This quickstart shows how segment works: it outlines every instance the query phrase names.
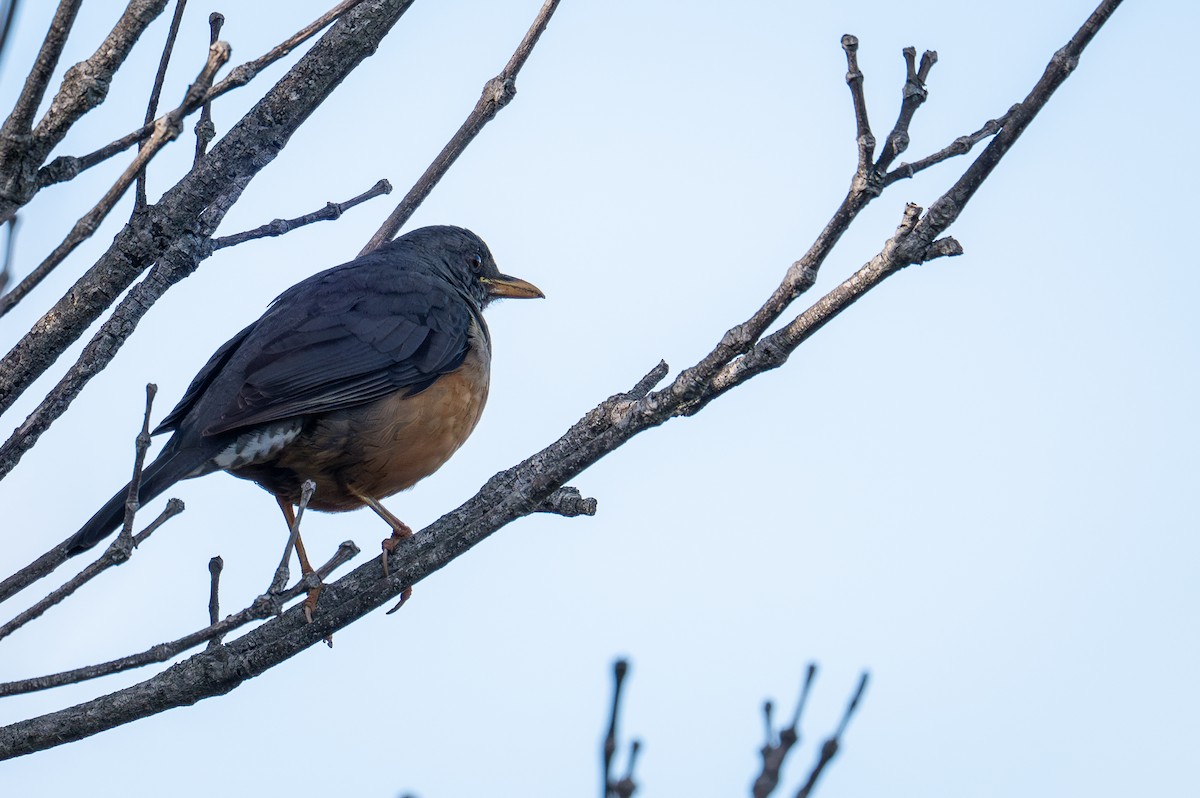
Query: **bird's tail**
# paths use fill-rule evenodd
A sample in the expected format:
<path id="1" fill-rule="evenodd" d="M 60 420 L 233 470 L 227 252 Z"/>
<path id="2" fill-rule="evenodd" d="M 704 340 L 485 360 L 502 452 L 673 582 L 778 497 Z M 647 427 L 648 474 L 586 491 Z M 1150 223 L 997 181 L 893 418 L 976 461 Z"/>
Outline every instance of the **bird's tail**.
<path id="1" fill-rule="evenodd" d="M 88 550 L 102 541 L 123 523 L 129 484 L 125 485 L 68 541 L 67 556 L 74 556 Z M 139 504 L 145 504 L 164 492 L 175 483 L 188 476 L 196 464 L 182 453 L 168 448 L 143 470 L 138 496 Z"/>

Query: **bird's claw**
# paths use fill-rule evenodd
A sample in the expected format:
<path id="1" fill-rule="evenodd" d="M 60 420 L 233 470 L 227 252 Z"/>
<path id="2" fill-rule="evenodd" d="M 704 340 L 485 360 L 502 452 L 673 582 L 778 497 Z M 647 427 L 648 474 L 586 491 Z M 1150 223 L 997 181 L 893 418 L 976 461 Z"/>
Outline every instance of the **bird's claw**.
<path id="1" fill-rule="evenodd" d="M 401 608 L 404 604 L 412 596 L 412 588 L 411 587 L 405 587 L 401 593 L 398 603 L 385 614 L 391 615 Z"/>
<path id="2" fill-rule="evenodd" d="M 404 539 L 412 536 L 412 530 L 405 525 L 402 530 L 394 528 L 391 536 L 381 542 L 381 550 L 382 548 L 381 560 L 383 572 L 385 578 L 389 577 L 389 571 L 388 558 L 395 550 Z"/>

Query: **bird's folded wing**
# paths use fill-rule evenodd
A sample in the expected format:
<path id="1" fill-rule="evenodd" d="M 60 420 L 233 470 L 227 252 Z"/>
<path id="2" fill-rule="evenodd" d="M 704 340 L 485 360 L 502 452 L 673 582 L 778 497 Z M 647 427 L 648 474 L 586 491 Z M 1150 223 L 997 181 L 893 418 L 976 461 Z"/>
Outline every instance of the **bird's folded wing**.
<path id="1" fill-rule="evenodd" d="M 295 416 L 323 413 L 360 405 L 402 390 L 414 392 L 424 389 L 440 375 L 456 369 L 466 357 L 473 314 L 467 302 L 442 281 L 427 280 L 392 287 L 315 284 L 310 291 L 288 292 L 234 345 L 235 351 L 213 368 L 217 371 L 200 390 L 214 390 L 223 379 L 241 381 L 231 400 L 202 421 L 205 436 Z M 229 390 L 215 390 L 214 395 L 228 394 Z"/>

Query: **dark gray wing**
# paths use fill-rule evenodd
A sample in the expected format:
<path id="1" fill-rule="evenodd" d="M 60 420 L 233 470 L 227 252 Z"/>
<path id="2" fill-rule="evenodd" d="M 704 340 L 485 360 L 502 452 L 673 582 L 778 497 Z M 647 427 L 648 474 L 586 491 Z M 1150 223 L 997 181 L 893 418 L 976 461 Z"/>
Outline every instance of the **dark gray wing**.
<path id="1" fill-rule="evenodd" d="M 332 269 L 285 292 L 259 321 L 235 340 L 223 363 L 204 367 L 219 372 L 198 388 L 233 398 L 197 420 L 205 436 L 295 416 L 322 413 L 367 403 L 400 390 L 416 392 L 461 365 L 467 353 L 473 311 L 467 300 L 438 276 L 415 270 L 398 275 L 396 271 L 369 266 Z M 235 393 L 231 384 L 216 385 L 229 379 L 241 382 Z"/>
<path id="2" fill-rule="evenodd" d="M 218 349 L 192 380 L 180 401 L 151 433 L 155 435 L 176 429 L 183 418 L 192 408 L 200 397 L 243 341 L 256 325 L 252 324 L 242 330 Z"/>

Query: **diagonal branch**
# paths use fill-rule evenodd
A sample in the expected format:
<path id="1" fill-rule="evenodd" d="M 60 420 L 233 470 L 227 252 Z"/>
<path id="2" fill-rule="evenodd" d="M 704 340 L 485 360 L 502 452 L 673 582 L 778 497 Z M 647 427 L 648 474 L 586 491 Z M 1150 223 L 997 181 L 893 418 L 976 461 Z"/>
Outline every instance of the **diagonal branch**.
<path id="1" fill-rule="evenodd" d="M 835 731 L 823 744 L 817 761 L 811 770 L 807 779 L 796 794 L 796 798 L 808 798 L 825 769 L 840 750 L 841 740 L 852 717 L 860 703 L 868 681 L 868 675 L 865 671 L 861 676 L 855 692 L 852 696 Z"/>
<path id="2" fill-rule="evenodd" d="M 104 101 L 112 78 L 148 26 L 165 8 L 166 0 L 130 0 L 119 20 L 92 56 L 68 69 L 59 90 L 46 113 L 30 133 L 28 126 L 44 92 L 44 86 L 29 97 L 30 107 L 20 105 L 27 100 L 24 96 L 0 133 L 0 221 L 6 220 L 34 197 L 39 187 L 36 173 L 51 151 L 61 142 L 75 122 Z M 78 0 L 64 0 L 59 10 L 79 5 Z M 59 28 L 52 26 L 52 35 L 59 35 Z M 48 66 L 51 73 L 58 57 Z M 61 34 L 65 40 L 67 31 L 62 29 Z M 68 18 L 74 19 L 73 9 Z M 39 81 L 44 79 L 39 71 Z"/>
<path id="3" fill-rule="evenodd" d="M 182 120 L 192 108 L 198 105 L 216 73 L 227 61 L 231 52 L 229 45 L 219 41 L 209 49 L 209 56 L 197 79 L 189 88 L 181 105 L 156 122 L 154 133 L 140 149 L 134 160 L 91 210 L 78 220 L 62 243 L 12 290 L 0 297 L 0 316 L 5 315 L 25 297 L 81 244 L 93 235 L 100 224 L 108 215 L 136 178 L 143 173 L 146 166 L 164 146 L 180 134 Z"/>
<path id="4" fill-rule="evenodd" d="M 9 155 L 8 148 L 12 146 L 9 142 L 28 141 L 32 134 L 33 118 L 42 101 L 47 87 L 60 58 L 80 7 L 83 0 L 60 0 L 59 4 L 32 68 L 13 110 L 0 131 L 0 161 L 6 160 Z M 6 35 L 11 24 L 11 16 L 16 4 L 9 8 L 9 17 L 5 25 Z"/>
<path id="5" fill-rule="evenodd" d="M 398 205 L 359 253 L 363 255 L 394 238 L 403 225 L 482 129 L 517 95 L 515 81 L 561 0 L 545 0 L 533 23 L 500 74 L 487 82 L 477 103 L 462 125 Z"/>
<path id="6" fill-rule="evenodd" d="M 886 187 L 899 180 L 913 177 L 917 173 L 953 157 L 966 154 L 979 142 L 994 135 L 1001 130 L 1009 118 L 1011 111 L 996 119 L 989 120 L 978 130 L 973 133 L 956 138 L 951 144 L 927 157 L 911 163 L 903 163 L 882 178 L 882 186 Z"/>
<path id="7" fill-rule="evenodd" d="M 150 125 L 156 118 L 158 105 L 166 73 L 172 54 L 185 9 L 187 0 L 176 0 L 175 9 L 153 83 L 144 120 L 144 125 Z M 135 211 L 147 205 L 146 186 L 146 171 L 142 169 L 137 178 L 135 196 Z M 210 48 L 217 43 L 215 37 L 210 43 Z"/>
<path id="8" fill-rule="evenodd" d="M 269 223 L 245 232 L 213 239 L 211 248 L 215 250 L 237 245 L 255 239 L 282 235 L 296 228 L 321 221 L 336 220 L 346 211 L 373 198 L 390 193 L 393 187 L 386 179 L 380 179 L 374 186 L 363 193 L 342 203 L 330 202 L 320 210 L 290 220 L 276 219 Z"/>
<path id="9" fill-rule="evenodd" d="M 328 562 L 306 575 L 293 586 L 277 594 L 271 593 L 261 595 L 246 608 L 221 620 L 212 620 L 209 626 L 174 640 L 155 645 L 141 652 L 103 663 L 45 676 L 0 684 L 0 697 L 23 694 L 86 681 L 165 661 L 206 641 L 217 641 L 224 635 L 250 623 L 277 615 L 286 602 L 317 586 L 335 570 L 358 554 L 359 550 L 351 541 L 342 543 Z"/>
<path id="10" fill-rule="evenodd" d="M 203 100 L 202 105 L 211 103 L 218 96 L 247 84 L 265 68 L 289 53 L 363 1 L 359 0 L 345 0 L 259 58 L 234 68 L 221 82 L 209 89 Z M 72 179 L 81 172 L 108 159 L 151 136 L 154 131 L 154 123 L 149 123 L 85 156 L 61 156 L 37 170 L 35 191 L 44 187 Z"/>
<path id="11" fill-rule="evenodd" d="M 143 530 L 131 537 L 127 545 L 119 545 L 120 539 L 113 542 L 102 555 L 62 585 L 0 627 L 1 640 L 42 615 L 48 610 L 60 603 L 103 572 L 128 560 L 132 552 L 169 519 L 182 512 L 184 508 L 183 502 L 174 498 L 169 500 L 163 511 Z"/>

